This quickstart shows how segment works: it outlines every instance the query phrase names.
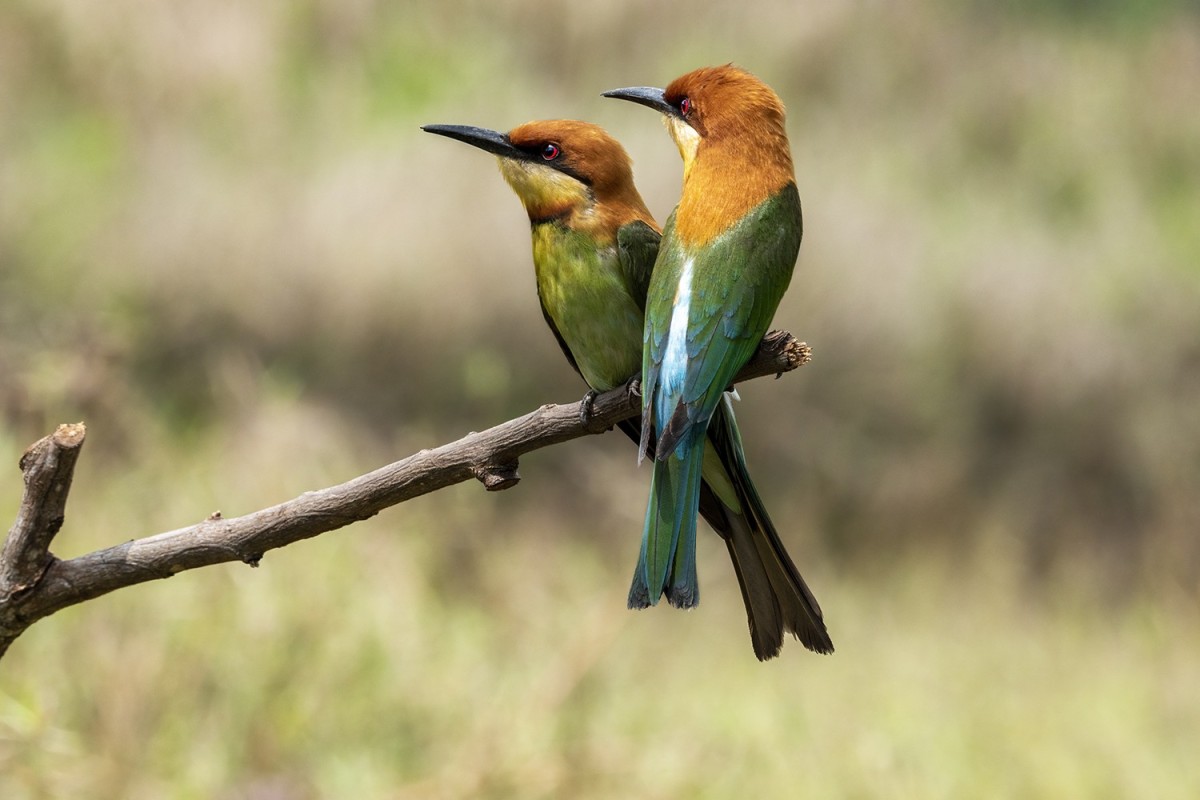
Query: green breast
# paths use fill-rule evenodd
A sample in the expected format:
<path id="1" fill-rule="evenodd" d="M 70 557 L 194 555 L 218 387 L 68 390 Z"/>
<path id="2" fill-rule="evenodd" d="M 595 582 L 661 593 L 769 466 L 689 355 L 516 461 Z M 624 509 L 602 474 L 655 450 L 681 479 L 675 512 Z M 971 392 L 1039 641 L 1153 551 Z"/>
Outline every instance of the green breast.
<path id="1" fill-rule="evenodd" d="M 615 244 L 600 248 L 587 236 L 571 231 L 559 224 L 547 223 L 533 227 L 533 251 L 538 292 L 546 314 L 571 353 L 588 385 L 597 390 L 606 390 L 622 384 L 641 370 L 643 313 L 620 269 Z"/>

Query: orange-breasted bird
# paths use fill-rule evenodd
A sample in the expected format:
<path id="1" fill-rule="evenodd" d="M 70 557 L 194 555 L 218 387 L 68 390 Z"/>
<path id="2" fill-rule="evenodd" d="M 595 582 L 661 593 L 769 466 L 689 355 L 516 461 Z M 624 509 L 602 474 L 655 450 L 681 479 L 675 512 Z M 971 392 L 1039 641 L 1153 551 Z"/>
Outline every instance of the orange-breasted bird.
<path id="1" fill-rule="evenodd" d="M 811 650 L 830 653 L 833 648 L 818 604 L 787 554 L 748 475 L 728 389 L 734 376 L 755 352 L 791 279 L 802 235 L 802 216 L 781 100 L 771 88 L 744 69 L 727 65 L 697 69 L 674 80 L 666 88 L 634 87 L 607 91 L 604 96 L 633 101 L 660 111 L 684 161 L 683 194 L 664 231 L 647 294 L 643 349 L 641 453 L 653 450 L 653 475 L 641 550 L 628 599 L 631 607 L 653 606 L 664 593 L 673 606 L 688 608 L 699 602 L 695 557 L 696 518 L 701 502 L 701 480 L 714 451 L 721 454 L 732 485 L 710 484 L 731 517 L 730 552 L 740 573 L 757 655 L 763 659 L 778 652 L 782 629 L 793 633 Z"/>
<path id="2" fill-rule="evenodd" d="M 531 227 L 536 284 L 543 314 L 567 358 L 594 391 L 611 389 L 640 374 L 645 298 L 659 244 L 660 230 L 634 185 L 630 159 L 621 145 L 597 125 L 569 120 L 528 122 L 506 133 L 462 125 L 426 125 L 423 130 L 463 141 L 497 156 L 502 174 L 526 208 Z M 726 422 L 712 427 L 713 435 L 699 491 L 701 512 L 728 545 L 746 604 L 755 652 L 761 659 L 777 655 L 782 643 L 784 611 L 793 601 L 776 599 L 772 573 L 794 568 L 773 530 L 763 531 L 759 519 L 767 519 L 756 493 L 740 501 L 737 486 L 750 486 L 732 417 L 720 409 L 715 415 Z M 640 438 L 640 423 L 628 421 L 620 426 L 636 443 Z"/>

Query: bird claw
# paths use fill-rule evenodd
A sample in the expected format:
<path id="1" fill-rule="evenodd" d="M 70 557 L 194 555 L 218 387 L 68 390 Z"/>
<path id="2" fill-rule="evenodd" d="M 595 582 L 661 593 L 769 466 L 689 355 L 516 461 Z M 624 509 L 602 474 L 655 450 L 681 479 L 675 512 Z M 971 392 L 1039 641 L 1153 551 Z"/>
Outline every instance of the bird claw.
<path id="1" fill-rule="evenodd" d="M 596 398 L 600 393 L 593 389 L 585 394 L 580 403 L 580 423 L 587 429 L 591 428 L 594 412 L 593 404 Z"/>
<path id="2" fill-rule="evenodd" d="M 635 376 L 630 378 L 626 383 L 625 389 L 629 397 L 640 398 L 641 396 L 641 382 L 639 378 Z"/>

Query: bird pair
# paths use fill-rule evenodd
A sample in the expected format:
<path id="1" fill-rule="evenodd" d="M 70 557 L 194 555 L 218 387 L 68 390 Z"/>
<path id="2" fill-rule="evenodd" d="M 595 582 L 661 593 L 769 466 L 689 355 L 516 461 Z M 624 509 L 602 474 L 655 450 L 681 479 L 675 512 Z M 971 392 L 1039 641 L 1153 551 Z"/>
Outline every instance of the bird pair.
<path id="1" fill-rule="evenodd" d="M 818 604 L 787 553 L 747 472 L 742 443 L 727 388 L 758 346 L 790 281 L 802 235 L 801 210 L 780 99 L 765 83 L 739 67 L 726 65 L 690 71 L 662 89 L 641 87 L 612 90 L 603 96 L 633 101 L 661 112 L 684 161 L 683 196 L 664 229 L 660 229 L 634 186 L 630 160 L 622 146 L 597 125 L 569 120 L 528 122 L 506 133 L 468 126 L 426 125 L 423 130 L 463 141 L 498 156 L 502 174 L 525 205 L 531 224 L 536 285 L 544 316 L 568 360 L 594 391 L 609 390 L 640 374 L 643 400 L 641 421 L 620 425 L 654 466 L 641 550 L 629 595 L 630 608 L 653 606 L 663 594 L 677 608 L 695 607 L 699 597 L 695 558 L 697 514 L 701 514 L 726 542 L 745 602 L 754 652 L 761 661 L 779 654 L 786 630 L 815 652 L 833 651 Z"/>

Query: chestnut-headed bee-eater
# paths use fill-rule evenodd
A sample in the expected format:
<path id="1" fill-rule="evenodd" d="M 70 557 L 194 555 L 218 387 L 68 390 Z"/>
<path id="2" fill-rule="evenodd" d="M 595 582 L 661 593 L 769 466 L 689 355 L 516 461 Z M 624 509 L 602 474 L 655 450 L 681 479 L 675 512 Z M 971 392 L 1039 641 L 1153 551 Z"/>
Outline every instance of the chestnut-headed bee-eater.
<path id="1" fill-rule="evenodd" d="M 816 601 L 786 553 L 748 473 L 728 391 L 734 376 L 755 352 L 791 279 L 802 235 L 801 209 L 780 98 L 764 82 L 736 66 L 700 68 L 676 79 L 665 88 L 635 87 L 607 91 L 604 96 L 633 101 L 660 111 L 684 162 L 682 196 L 664 231 L 646 298 L 642 384 L 643 401 L 641 453 L 653 448 L 654 468 L 641 552 L 629 596 L 630 607 L 653 605 L 664 594 L 673 606 L 688 608 L 698 603 L 695 545 L 701 482 L 713 449 L 722 454 L 734 490 L 726 496 L 717 484 L 712 487 L 732 514 L 733 525 L 749 527 L 748 534 L 729 536 L 730 550 L 742 576 L 743 593 L 754 625 L 768 619 L 772 629 L 755 651 L 761 659 L 777 652 L 781 629 L 794 633 L 810 650 L 830 653 L 833 648 Z M 752 568 L 758 580 L 744 580 Z"/>
<path id="2" fill-rule="evenodd" d="M 423 130 L 459 140 L 497 155 L 502 174 L 523 203 L 531 224 L 536 285 L 543 315 L 566 356 L 593 391 L 612 389 L 641 374 L 644 304 L 661 232 L 634 185 L 630 159 L 622 146 L 598 126 L 573 120 L 531 121 L 506 133 L 462 125 L 426 125 Z M 748 479 L 732 415 L 719 410 L 720 425 L 715 425 L 699 491 L 701 512 L 727 543 L 745 600 L 755 654 L 763 660 L 779 653 L 784 629 L 800 630 L 786 621 L 808 592 L 773 530 Z M 637 443 L 640 439 L 640 424 L 628 420 L 620 426 Z"/>

